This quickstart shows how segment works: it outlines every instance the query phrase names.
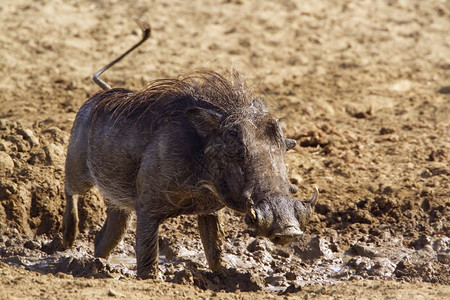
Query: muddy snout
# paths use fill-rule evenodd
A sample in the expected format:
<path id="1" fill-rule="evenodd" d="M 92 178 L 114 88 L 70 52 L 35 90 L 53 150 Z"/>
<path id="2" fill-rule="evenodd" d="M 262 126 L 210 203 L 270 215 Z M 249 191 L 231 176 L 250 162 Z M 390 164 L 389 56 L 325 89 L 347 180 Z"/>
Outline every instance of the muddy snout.
<path id="1" fill-rule="evenodd" d="M 284 245 L 289 243 L 296 237 L 300 236 L 302 233 L 299 223 L 292 211 L 285 211 L 285 213 L 289 213 L 290 215 L 279 213 L 270 208 L 270 205 L 261 205 L 248 211 L 244 221 L 259 235 L 266 237 L 275 244 Z"/>
<path id="2" fill-rule="evenodd" d="M 303 233 L 298 226 L 289 226 L 283 230 L 275 231 L 269 236 L 268 237 L 274 244 L 283 245 L 285 245 L 289 243 L 295 238 L 299 236 Z"/>
<path id="3" fill-rule="evenodd" d="M 255 229 L 258 234 L 266 237 L 276 244 L 284 245 L 289 243 L 295 238 L 301 235 L 306 224 L 310 217 L 312 208 L 310 203 L 303 203 L 296 199 L 289 196 L 277 196 L 259 201 L 249 208 L 246 216 L 245 221 L 251 228 Z"/>

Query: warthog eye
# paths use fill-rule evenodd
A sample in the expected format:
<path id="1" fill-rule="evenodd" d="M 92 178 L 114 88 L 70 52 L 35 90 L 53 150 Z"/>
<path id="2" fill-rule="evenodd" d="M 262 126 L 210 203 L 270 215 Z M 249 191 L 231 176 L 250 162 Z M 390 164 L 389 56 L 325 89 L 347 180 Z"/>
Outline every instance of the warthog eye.
<path id="1" fill-rule="evenodd" d="M 239 138 L 239 134 L 237 130 L 232 128 L 231 128 L 224 133 L 223 138 L 224 142 L 228 144 L 232 144 L 238 142 Z"/>
<path id="2" fill-rule="evenodd" d="M 245 148 L 242 141 L 242 138 L 239 131 L 233 128 L 229 128 L 223 135 L 223 143 L 224 141 L 223 148 L 224 154 L 228 157 L 238 160 L 240 160 L 244 159 L 245 153 Z"/>
<path id="3" fill-rule="evenodd" d="M 231 129 L 232 130 L 228 130 L 227 134 L 232 138 L 237 138 L 238 134 L 239 133 L 235 130 Z"/>

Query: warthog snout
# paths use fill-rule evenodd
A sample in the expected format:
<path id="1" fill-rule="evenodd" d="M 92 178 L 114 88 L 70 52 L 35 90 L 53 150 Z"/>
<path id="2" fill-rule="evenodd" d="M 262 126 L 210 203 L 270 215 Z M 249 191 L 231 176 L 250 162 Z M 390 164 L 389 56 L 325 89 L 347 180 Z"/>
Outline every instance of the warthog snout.
<path id="1" fill-rule="evenodd" d="M 295 238 L 301 235 L 306 225 L 309 220 L 314 206 L 317 201 L 318 193 L 317 188 L 311 200 L 303 202 L 288 196 L 277 196 L 268 198 L 260 201 L 250 207 L 245 218 L 245 222 L 252 227 L 261 235 L 266 237 L 275 244 L 284 245 L 289 243 Z"/>
<path id="2" fill-rule="evenodd" d="M 269 238 L 274 244 L 285 245 L 289 243 L 295 238 L 301 235 L 304 232 L 297 226 L 289 226 L 283 230 L 277 231 L 277 230 L 273 232 L 271 236 L 269 236 Z"/>

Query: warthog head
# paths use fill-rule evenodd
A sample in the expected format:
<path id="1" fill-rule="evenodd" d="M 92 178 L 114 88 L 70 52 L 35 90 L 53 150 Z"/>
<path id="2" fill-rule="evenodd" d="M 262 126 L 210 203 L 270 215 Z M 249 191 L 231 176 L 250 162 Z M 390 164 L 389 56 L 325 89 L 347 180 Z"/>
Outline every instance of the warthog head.
<path id="1" fill-rule="evenodd" d="M 233 114 L 228 114 L 220 110 L 209 108 L 192 108 L 187 111 L 188 117 L 202 139 L 204 145 L 205 165 L 211 175 L 215 190 L 223 201 L 225 205 L 238 211 L 246 213 L 246 223 L 256 229 L 259 234 L 268 238 L 274 243 L 283 245 L 288 243 L 301 234 L 310 216 L 317 199 L 317 189 L 311 201 L 302 202 L 289 195 L 290 185 L 284 160 L 285 152 L 296 145 L 295 140 L 286 139 L 278 120 L 272 118 L 261 100 L 250 100 L 248 106 Z"/>

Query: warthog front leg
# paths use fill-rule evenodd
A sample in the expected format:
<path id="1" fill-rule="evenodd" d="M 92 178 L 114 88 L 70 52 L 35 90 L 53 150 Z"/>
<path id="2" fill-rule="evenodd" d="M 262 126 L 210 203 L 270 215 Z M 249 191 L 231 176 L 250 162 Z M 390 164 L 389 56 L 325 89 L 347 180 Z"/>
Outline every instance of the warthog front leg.
<path id="1" fill-rule="evenodd" d="M 223 227 L 221 221 L 220 215 L 220 211 L 213 214 L 202 215 L 198 215 L 198 226 L 200 234 L 201 239 L 205 253 L 206 258 L 208 262 L 209 268 L 213 271 L 215 271 L 221 267 L 222 263 L 222 247 L 224 236 Z"/>
<path id="2" fill-rule="evenodd" d="M 162 221 L 161 219 L 148 213 L 145 211 L 138 210 L 137 213 L 136 247 L 137 271 L 137 277 L 145 279 L 150 278 L 155 279 L 158 275 L 158 257 L 159 253 L 158 236 L 158 230 L 159 226 Z"/>
<path id="3" fill-rule="evenodd" d="M 128 226 L 128 222 L 130 218 L 130 213 L 124 210 L 117 209 L 111 208 L 107 208 L 107 218 L 103 226 L 96 236 L 94 241 L 95 245 L 95 257 L 108 258 L 112 251 L 120 242 Z"/>

